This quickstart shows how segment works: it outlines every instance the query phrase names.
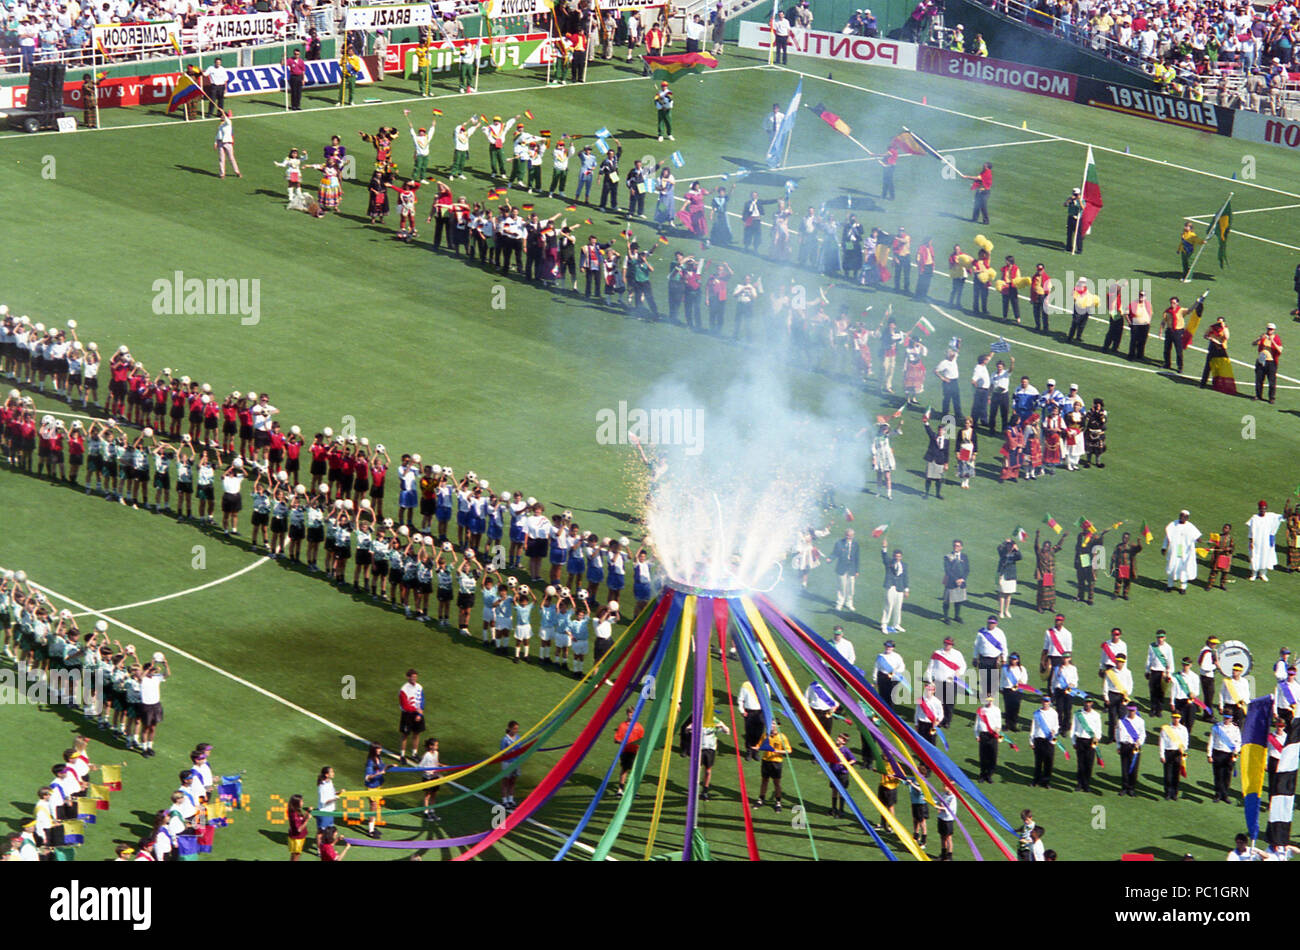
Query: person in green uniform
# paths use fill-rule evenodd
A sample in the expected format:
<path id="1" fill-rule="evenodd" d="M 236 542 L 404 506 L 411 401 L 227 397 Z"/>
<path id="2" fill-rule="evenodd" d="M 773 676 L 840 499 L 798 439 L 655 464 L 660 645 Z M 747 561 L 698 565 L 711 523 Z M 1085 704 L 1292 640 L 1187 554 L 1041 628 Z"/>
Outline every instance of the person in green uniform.
<path id="1" fill-rule="evenodd" d="M 673 105 L 673 95 L 666 80 L 661 82 L 660 87 L 654 97 L 658 120 L 658 140 L 662 142 L 666 135 L 669 140 L 675 140 L 673 134 L 671 116 Z"/>
<path id="2" fill-rule="evenodd" d="M 416 59 L 417 83 L 421 96 L 429 96 L 431 92 L 432 71 L 431 64 L 431 51 L 428 34 L 424 32 L 420 42 L 413 51 Z"/>
<path id="3" fill-rule="evenodd" d="M 341 60 L 341 105 L 352 105 L 357 77 L 362 76 L 362 64 L 360 59 L 354 52 L 348 51 Z M 345 35 L 345 45 L 347 40 Z"/>
<path id="4" fill-rule="evenodd" d="M 472 84 L 474 80 L 475 66 L 478 54 L 476 42 L 466 41 L 459 52 L 459 79 L 458 84 L 463 93 L 473 93 Z"/>

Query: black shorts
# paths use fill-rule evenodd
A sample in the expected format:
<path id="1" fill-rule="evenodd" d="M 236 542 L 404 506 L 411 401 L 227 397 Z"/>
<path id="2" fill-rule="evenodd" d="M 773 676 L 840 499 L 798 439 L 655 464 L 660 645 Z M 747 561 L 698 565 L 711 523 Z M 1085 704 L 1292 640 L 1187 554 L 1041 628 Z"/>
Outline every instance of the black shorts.
<path id="1" fill-rule="evenodd" d="M 193 481 L 180 481 L 179 479 L 176 485 L 176 490 L 178 495 L 184 494 L 188 495 L 193 493 Z"/>
<path id="2" fill-rule="evenodd" d="M 925 802 L 911 804 L 911 811 L 913 822 L 921 822 L 929 819 L 929 805 Z"/>
<path id="3" fill-rule="evenodd" d="M 437 600 L 441 603 L 450 603 L 453 595 L 453 590 L 450 588 L 445 588 L 439 587 L 437 591 Z"/>
<path id="4" fill-rule="evenodd" d="M 336 560 L 345 561 L 351 558 L 352 551 L 350 545 L 340 546 L 337 545 L 333 548 Z"/>
<path id="5" fill-rule="evenodd" d="M 291 523 L 287 532 L 291 540 L 303 540 L 305 533 L 305 527 L 301 524 L 295 525 Z"/>
<path id="6" fill-rule="evenodd" d="M 382 499 L 384 496 L 384 485 L 381 484 L 371 486 L 370 491 L 370 497 L 373 499 Z"/>
<path id="7" fill-rule="evenodd" d="M 241 423 L 238 427 L 239 436 L 241 440 L 246 441 L 252 440 L 254 436 L 254 428 L 250 425 Z M 232 427 L 231 432 L 235 431 Z"/>
<path id="8" fill-rule="evenodd" d="M 350 473 L 341 473 L 338 478 L 338 490 L 341 495 L 347 495 L 352 493 L 353 480 L 354 476 Z"/>
<path id="9" fill-rule="evenodd" d="M 308 542 L 321 542 L 324 538 L 324 531 L 323 526 L 314 526 L 308 528 L 306 533 Z"/>
<path id="10" fill-rule="evenodd" d="M 942 819 L 938 819 L 937 823 L 938 831 L 941 837 L 951 836 L 954 831 L 954 821 Z"/>
<path id="11" fill-rule="evenodd" d="M 623 771 L 629 771 L 633 766 L 637 753 L 636 749 L 624 748 L 620 755 L 620 766 Z"/>
<path id="12" fill-rule="evenodd" d="M 435 514 L 436 508 L 436 498 L 421 498 L 419 506 L 420 515 L 431 517 Z"/>
<path id="13" fill-rule="evenodd" d="M 881 787 L 877 789 L 877 795 L 882 804 L 888 807 L 896 805 L 898 796 L 897 788 L 892 789 Z"/>
<path id="14" fill-rule="evenodd" d="M 182 420 L 185 414 L 185 410 L 183 405 L 173 405 L 170 410 L 170 418 L 174 420 Z"/>
<path id="15" fill-rule="evenodd" d="M 291 475 L 296 475 L 300 470 L 300 459 L 297 457 L 293 457 L 285 459 L 285 471 Z"/>
<path id="16" fill-rule="evenodd" d="M 427 581 L 421 581 L 417 580 L 412 584 L 412 589 L 417 590 L 419 593 L 427 595 L 433 591 L 433 581 L 431 579 Z"/>
<path id="17" fill-rule="evenodd" d="M 196 426 L 200 424 L 203 420 L 203 414 L 201 410 L 191 410 L 188 414 L 190 424 Z"/>
<path id="18" fill-rule="evenodd" d="M 166 473 L 158 473 L 156 472 L 153 479 L 153 485 L 156 490 L 165 492 L 170 490 L 170 475 Z"/>
<path id="19" fill-rule="evenodd" d="M 363 493 L 367 492 L 370 486 L 369 479 L 359 477 L 355 479 L 353 486 L 353 490 L 358 493 Z"/>
<path id="20" fill-rule="evenodd" d="M 283 462 L 284 456 L 284 449 L 270 449 L 268 453 L 268 460 L 272 463 L 277 465 Z"/>
<path id="21" fill-rule="evenodd" d="M 422 733 L 425 729 L 425 723 L 423 715 L 417 712 L 403 710 L 400 715 L 399 732 L 402 735 L 409 735 Z"/>
<path id="22" fill-rule="evenodd" d="M 227 435 L 235 435 L 239 428 L 236 421 L 227 419 L 223 423 L 222 432 Z"/>
<path id="23" fill-rule="evenodd" d="M 716 756 L 716 749 L 701 749 L 700 754 L 700 764 L 706 768 L 712 768 L 715 762 Z"/>
<path id="24" fill-rule="evenodd" d="M 548 540 L 545 538 L 530 538 L 526 540 L 525 553 L 530 558 L 541 558 L 546 556 L 548 552 Z"/>
<path id="25" fill-rule="evenodd" d="M 358 549 L 356 552 L 356 562 L 358 566 L 369 566 L 372 562 L 372 553 L 370 549 Z"/>
<path id="26" fill-rule="evenodd" d="M 263 448 L 270 445 L 271 438 L 271 434 L 269 430 L 265 429 L 253 430 L 253 441 L 256 448 Z"/>
<path id="27" fill-rule="evenodd" d="M 251 523 L 254 527 L 268 525 L 270 519 L 268 511 L 260 511 L 254 510 L 251 515 Z"/>
<path id="28" fill-rule="evenodd" d="M 387 577 L 390 567 L 389 562 L 386 556 L 383 556 L 373 562 L 373 573 L 378 577 Z"/>
<path id="29" fill-rule="evenodd" d="M 327 471 L 326 464 L 324 461 L 313 460 L 309 468 L 309 472 L 314 476 L 324 475 Z"/>
<path id="30" fill-rule="evenodd" d="M 218 416 L 205 414 L 203 420 L 204 429 L 210 432 L 215 432 L 218 426 Z"/>
<path id="31" fill-rule="evenodd" d="M 273 534 L 285 534 L 287 527 L 287 519 L 282 517 L 272 517 L 270 524 L 270 529 Z"/>
<path id="32" fill-rule="evenodd" d="M 201 501 L 206 501 L 210 502 L 214 500 L 214 489 L 212 484 L 206 485 L 198 485 L 196 492 L 196 497 Z"/>
<path id="33" fill-rule="evenodd" d="M 771 761 L 763 760 L 761 764 L 760 774 L 762 778 L 777 779 L 781 779 L 783 768 L 783 763 L 779 761 Z"/>
<path id="34" fill-rule="evenodd" d="M 155 704 L 140 704 L 138 707 L 138 715 L 142 726 L 146 728 L 159 725 L 163 720 L 163 708 L 161 703 Z"/>
<path id="35" fill-rule="evenodd" d="M 109 391 L 114 396 L 120 398 L 126 395 L 127 391 L 127 386 L 126 381 L 114 380 L 110 382 Z"/>
<path id="36" fill-rule="evenodd" d="M 221 508 L 224 513 L 238 513 L 242 508 L 242 496 L 238 493 L 223 493 Z"/>
<path id="37" fill-rule="evenodd" d="M 459 592 L 456 601 L 458 607 L 464 609 L 472 608 L 475 601 L 475 594 L 472 592 Z"/>

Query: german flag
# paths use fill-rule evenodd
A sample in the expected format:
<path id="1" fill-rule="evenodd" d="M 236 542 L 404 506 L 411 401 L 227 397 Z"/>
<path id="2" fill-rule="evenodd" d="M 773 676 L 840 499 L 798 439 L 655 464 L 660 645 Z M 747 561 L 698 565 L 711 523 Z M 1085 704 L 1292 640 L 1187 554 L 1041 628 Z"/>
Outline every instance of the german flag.
<path id="1" fill-rule="evenodd" d="M 662 245 L 666 245 L 670 243 L 669 239 L 661 234 L 658 238 L 658 243 Z"/>
<path id="2" fill-rule="evenodd" d="M 920 136 L 905 128 L 891 140 L 890 147 L 896 150 L 900 154 L 923 155 L 929 155 L 942 161 L 942 156 Z"/>
<path id="3" fill-rule="evenodd" d="M 696 74 L 706 69 L 715 69 L 718 65 L 718 59 L 703 53 L 682 53 L 677 54 L 653 56 L 647 55 L 642 57 L 655 80 L 672 81 L 685 75 Z"/>
<path id="4" fill-rule="evenodd" d="M 851 135 L 851 127 L 838 115 L 826 109 L 820 103 L 812 109 L 825 122 L 838 132 L 846 136 Z"/>
<path id="5" fill-rule="evenodd" d="M 565 209 L 566 212 L 573 212 L 577 210 L 577 205 L 568 205 Z"/>
<path id="6" fill-rule="evenodd" d="M 432 109 L 432 114 L 435 116 L 440 116 L 444 115 L 443 110 L 436 108 Z"/>
<path id="7" fill-rule="evenodd" d="M 521 206 L 521 210 L 526 212 L 530 212 L 534 210 L 535 205 L 530 203 L 526 203 Z"/>

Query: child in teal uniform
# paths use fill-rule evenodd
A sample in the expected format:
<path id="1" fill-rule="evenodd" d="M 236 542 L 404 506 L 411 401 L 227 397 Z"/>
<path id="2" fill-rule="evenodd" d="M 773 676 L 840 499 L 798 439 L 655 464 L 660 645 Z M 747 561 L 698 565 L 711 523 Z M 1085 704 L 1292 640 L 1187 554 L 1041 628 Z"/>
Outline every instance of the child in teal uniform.
<path id="1" fill-rule="evenodd" d="M 519 663 L 521 654 L 526 659 L 529 654 L 531 635 L 531 619 L 534 605 L 531 590 L 528 586 L 521 585 L 514 598 L 515 623 L 514 628 L 515 649 L 514 662 Z"/>

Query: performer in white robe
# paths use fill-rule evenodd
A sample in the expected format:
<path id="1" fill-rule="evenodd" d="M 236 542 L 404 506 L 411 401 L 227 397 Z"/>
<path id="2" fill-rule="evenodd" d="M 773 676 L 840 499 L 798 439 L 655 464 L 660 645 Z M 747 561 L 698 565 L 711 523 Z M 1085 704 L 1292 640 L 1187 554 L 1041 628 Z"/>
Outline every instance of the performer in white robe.
<path id="1" fill-rule="evenodd" d="M 1167 554 L 1167 589 L 1173 590 L 1176 582 L 1180 593 L 1185 593 L 1188 581 L 1195 580 L 1197 569 L 1195 543 L 1201 536 L 1198 528 L 1189 521 L 1189 511 L 1185 509 L 1180 512 L 1177 520 L 1167 525 L 1162 552 Z"/>
<path id="2" fill-rule="evenodd" d="M 1261 500 L 1258 504 L 1258 512 L 1246 521 L 1250 542 L 1251 580 L 1260 579 L 1267 581 L 1267 571 L 1277 566 L 1277 559 L 1275 541 L 1277 532 L 1284 521 L 1281 514 L 1267 511 L 1267 503 Z"/>

